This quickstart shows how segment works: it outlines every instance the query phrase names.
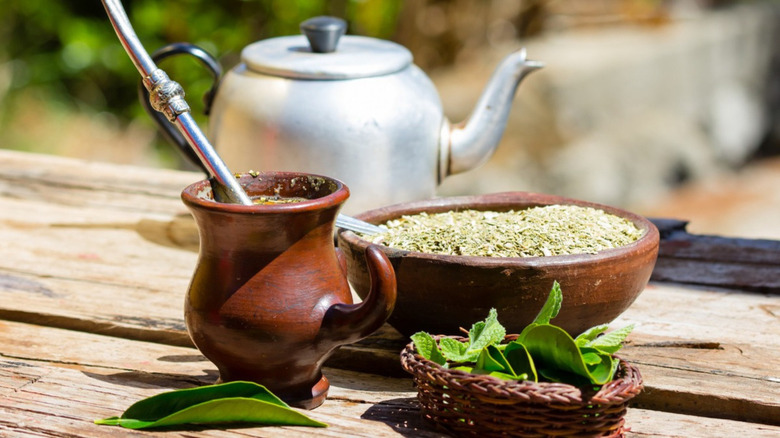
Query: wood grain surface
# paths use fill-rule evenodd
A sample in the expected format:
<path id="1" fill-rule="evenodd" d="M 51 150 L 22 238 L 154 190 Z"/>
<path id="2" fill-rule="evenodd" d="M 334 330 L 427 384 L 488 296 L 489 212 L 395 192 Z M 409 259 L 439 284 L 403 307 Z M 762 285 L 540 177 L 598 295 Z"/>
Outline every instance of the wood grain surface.
<path id="1" fill-rule="evenodd" d="M 131 340 L 14 322 L 0 322 L 0 345 L 4 346 L 0 360 L 0 436 L 26 437 L 55 436 L 94 437 L 155 436 L 192 437 L 194 429 L 166 431 L 135 431 L 92 424 L 95 419 L 118 415 L 135 401 L 166 391 L 211 383 L 217 369 L 194 349 Z M 434 437 L 443 436 L 421 419 L 410 379 L 387 377 L 328 368 L 326 372 L 331 381 L 331 390 L 325 404 L 307 414 L 330 425 L 327 429 L 292 427 L 227 426 L 195 428 L 198 437 L 296 437 L 319 436 L 348 437 L 386 437 L 397 436 Z M 742 434 L 753 437 L 770 437 L 780 433 L 780 427 L 719 419 L 713 419 L 634 408 L 627 413 L 628 437 L 727 437 Z"/>
<path id="2" fill-rule="evenodd" d="M 183 187 L 200 178 L 200 174 L 120 166 L 5 151 L 0 151 L 0 436 L 136 436 L 140 433 L 92 425 L 92 420 L 121 413 L 131 402 L 167 389 L 212 383 L 216 369 L 192 347 L 183 322 L 183 299 L 197 259 L 197 232 L 178 195 Z M 647 386 L 629 413 L 630 436 L 778 436 L 780 432 L 780 300 L 777 295 L 652 282 L 632 306 L 611 325 L 616 328 L 632 322 L 637 325 L 621 355 L 639 366 Z M 437 436 L 427 424 L 420 423 L 410 379 L 401 372 L 397 354 L 407 341 L 387 325 L 367 340 L 341 348 L 328 364 L 327 374 L 333 386 L 327 402 L 311 414 L 333 426 L 325 430 L 287 428 L 279 435 L 276 428 L 245 428 L 201 431 L 201 436 Z M 171 436 L 192 436 L 184 432 L 173 432 Z"/>

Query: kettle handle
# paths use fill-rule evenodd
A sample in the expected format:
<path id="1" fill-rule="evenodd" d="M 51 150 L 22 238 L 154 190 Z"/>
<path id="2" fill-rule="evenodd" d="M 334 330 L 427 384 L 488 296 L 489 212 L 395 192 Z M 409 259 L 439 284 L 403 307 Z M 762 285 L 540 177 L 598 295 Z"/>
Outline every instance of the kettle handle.
<path id="1" fill-rule="evenodd" d="M 218 61 L 203 49 L 193 44 L 180 42 L 163 46 L 151 55 L 154 62 L 158 64 L 162 60 L 175 55 L 186 54 L 193 56 L 201 62 L 210 73 L 213 79 L 213 85 L 205 94 L 203 98 L 205 107 L 204 112 L 208 116 L 219 85 L 222 73 L 222 69 Z M 183 155 L 207 174 L 207 170 L 177 128 L 161 113 L 152 108 L 149 97 L 149 93 L 141 81 L 138 88 L 139 98 L 147 113 L 157 124 L 166 140 L 176 146 Z"/>

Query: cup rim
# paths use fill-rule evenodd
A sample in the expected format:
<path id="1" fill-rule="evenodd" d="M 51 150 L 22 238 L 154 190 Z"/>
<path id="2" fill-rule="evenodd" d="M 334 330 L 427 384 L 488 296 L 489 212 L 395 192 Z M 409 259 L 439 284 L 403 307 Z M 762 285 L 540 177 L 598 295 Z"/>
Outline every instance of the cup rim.
<path id="1" fill-rule="evenodd" d="M 289 213 L 302 212 L 339 206 L 347 200 L 350 194 L 348 187 L 340 180 L 327 176 L 303 172 L 277 171 L 250 172 L 236 174 L 240 184 L 244 186 L 255 178 L 270 177 L 289 179 L 305 177 L 321 178 L 335 184 L 336 188 L 333 192 L 324 196 L 293 203 L 281 204 L 257 204 L 249 205 L 221 203 L 200 195 L 205 191 L 211 192 L 211 184 L 210 179 L 204 179 L 193 183 L 184 188 L 181 193 L 181 199 L 187 206 L 208 210 L 240 214 Z"/>

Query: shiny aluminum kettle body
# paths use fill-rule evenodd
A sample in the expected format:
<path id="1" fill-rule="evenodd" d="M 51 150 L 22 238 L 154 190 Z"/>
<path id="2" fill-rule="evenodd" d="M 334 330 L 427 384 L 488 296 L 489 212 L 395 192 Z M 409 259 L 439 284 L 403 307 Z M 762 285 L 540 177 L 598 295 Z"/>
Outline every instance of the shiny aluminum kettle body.
<path id="1" fill-rule="evenodd" d="M 220 79 L 221 70 L 217 62 L 203 50 L 190 44 L 178 43 L 160 49 L 153 56 L 157 62 L 173 54 L 188 53 L 200 59 L 213 74 L 216 83 L 205 99 L 210 118 L 209 135 L 228 167 L 237 171 L 256 170 L 295 171 L 327 175 L 343 180 L 351 189 L 353 195 L 343 211 L 350 214 L 385 205 L 433 197 L 439 183 L 448 176 L 472 169 L 487 161 L 494 151 L 504 131 L 517 86 L 527 74 L 541 67 L 541 63 L 527 59 L 524 48 L 509 55 L 497 67 L 468 119 L 458 124 L 450 123 L 444 115 L 441 101 L 432 82 L 412 61 L 412 55 L 406 48 L 389 41 L 345 34 L 346 22 L 332 17 L 315 17 L 301 24 L 304 35 L 279 37 L 253 43 L 242 50 L 240 63 Z M 168 138 L 193 158 L 184 140 L 167 121 L 152 111 Z"/>

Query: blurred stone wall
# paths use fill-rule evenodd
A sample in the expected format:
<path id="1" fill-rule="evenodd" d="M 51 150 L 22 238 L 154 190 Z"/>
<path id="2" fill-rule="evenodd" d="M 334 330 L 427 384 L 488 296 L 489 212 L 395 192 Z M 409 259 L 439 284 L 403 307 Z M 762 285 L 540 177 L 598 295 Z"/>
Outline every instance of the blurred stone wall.
<path id="1" fill-rule="evenodd" d="M 633 15 L 623 12 L 611 20 L 609 13 L 583 19 L 588 14 L 546 14 L 547 29 L 530 37 L 512 36 L 482 45 L 480 50 L 464 50 L 451 68 L 430 71 L 439 91 L 447 114 L 455 123 L 467 117 L 496 64 L 508 53 L 522 45 L 528 48 L 529 58 L 545 62 L 546 68 L 529 76 L 519 88 L 503 140 L 494 156 L 479 169 L 448 178 L 440 187 L 439 195 L 473 194 L 517 190 L 553 193 L 620 206 L 634 206 L 650 202 L 681 182 L 707 176 L 743 164 L 759 146 L 771 126 L 767 88 L 770 82 L 772 56 L 777 56 L 780 7 L 776 2 L 745 2 L 721 8 L 688 7 L 641 10 Z M 551 2 L 551 4 L 581 4 L 590 2 Z M 677 6 L 691 6 L 692 2 L 678 2 Z M 548 23 L 556 23 L 560 27 L 551 29 Z M 609 21 L 610 25 L 592 25 Z"/>

